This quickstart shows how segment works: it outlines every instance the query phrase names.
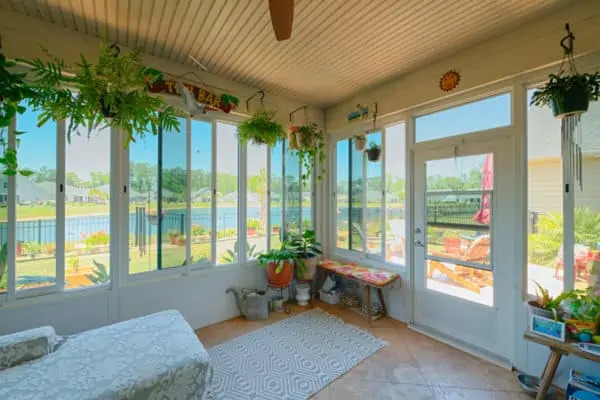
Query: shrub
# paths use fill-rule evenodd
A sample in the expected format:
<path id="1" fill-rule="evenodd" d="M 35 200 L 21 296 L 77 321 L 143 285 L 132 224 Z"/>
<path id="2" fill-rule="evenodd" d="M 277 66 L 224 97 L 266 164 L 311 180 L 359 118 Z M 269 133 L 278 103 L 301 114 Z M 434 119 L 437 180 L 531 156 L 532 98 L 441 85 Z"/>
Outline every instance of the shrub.
<path id="1" fill-rule="evenodd" d="M 98 245 L 108 245 L 110 240 L 109 235 L 103 230 L 99 230 L 98 232 L 92 233 L 88 235 L 84 233 L 82 236 L 84 240 L 86 247 L 90 247 Z"/>
<path id="2" fill-rule="evenodd" d="M 41 253 L 41 251 L 42 247 L 40 243 L 32 241 L 28 242 L 24 242 L 22 246 L 24 254 L 28 255 L 32 258 L 34 258 Z"/>

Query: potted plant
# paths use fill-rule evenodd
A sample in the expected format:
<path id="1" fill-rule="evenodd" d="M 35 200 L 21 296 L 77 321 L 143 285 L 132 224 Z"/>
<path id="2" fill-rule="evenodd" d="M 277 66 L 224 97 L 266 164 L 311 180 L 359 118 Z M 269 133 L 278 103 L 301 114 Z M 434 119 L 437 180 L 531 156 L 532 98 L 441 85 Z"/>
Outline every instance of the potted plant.
<path id="1" fill-rule="evenodd" d="M 566 300 L 573 298 L 573 292 L 564 292 L 554 298 L 550 294 L 548 290 L 542 287 L 539 283 L 535 282 L 537 286 L 536 299 L 528 302 L 530 310 L 533 314 L 558 321 L 562 319 L 564 312 L 561 307 L 561 303 Z"/>
<path id="2" fill-rule="evenodd" d="M 461 240 L 459 234 L 451 231 L 444 234 L 443 238 L 444 250 L 448 254 L 456 254 L 460 253 L 461 245 Z"/>
<path id="3" fill-rule="evenodd" d="M 273 120 L 275 113 L 262 110 L 254 113 L 252 117 L 241 123 L 238 127 L 238 135 L 242 142 L 250 141 L 256 144 L 265 144 L 273 147 L 277 142 L 285 137 L 285 133 L 282 125 Z"/>
<path id="4" fill-rule="evenodd" d="M 222 94 L 220 97 L 220 101 L 222 105 L 222 108 L 224 112 L 229 113 L 230 111 L 235 109 L 239 104 L 239 99 L 236 97 L 230 94 Z"/>
<path id="5" fill-rule="evenodd" d="M 298 142 L 297 135 L 299 127 L 299 125 L 290 125 L 288 128 L 287 134 L 288 144 L 289 149 L 293 150 L 297 150 L 298 148 Z"/>
<path id="6" fill-rule="evenodd" d="M 273 225 L 272 230 L 274 234 L 279 234 L 281 229 L 281 226 L 279 225 Z"/>
<path id="7" fill-rule="evenodd" d="M 542 106 L 550 106 L 555 117 L 562 118 L 569 115 L 580 114 L 588 110 L 589 101 L 597 101 L 600 96 L 600 72 L 567 75 L 562 73 L 556 74 L 550 74 L 548 82 L 542 87 L 534 92 L 531 101 L 531 105 Z"/>
<path id="8" fill-rule="evenodd" d="M 316 241 L 315 232 L 311 230 L 306 230 L 302 235 L 292 236 L 288 243 L 287 242 L 286 247 L 292 250 L 296 255 L 296 263 L 297 267 L 296 272 L 296 277 L 300 280 L 312 280 L 316 271 L 318 256 L 323 254 L 320 243 Z"/>
<path id="9" fill-rule="evenodd" d="M 166 131 L 179 131 L 179 127 L 176 110 L 162 99 L 151 94 L 148 87 L 157 78 L 154 73 L 147 71 L 157 71 L 142 65 L 142 49 L 135 49 L 128 54 L 121 55 L 119 47 L 102 42 L 99 55 L 95 64 L 90 63 L 82 54 L 79 63 L 72 68 L 67 67 L 63 61 L 54 56 L 49 55 L 49 60 L 44 61 L 38 58 L 33 61 L 20 60 L 30 66 L 33 76 L 31 87 L 33 94 L 29 101 L 34 108 L 42 110 L 38 118 L 38 125 L 42 125 L 49 120 L 69 120 L 67 131 L 67 139 L 79 127 L 88 127 L 89 131 L 101 124 L 124 131 L 127 135 L 126 144 L 135 140 L 135 136 L 142 137 L 147 133 L 158 134 L 159 129 Z M 65 74 L 63 70 L 68 70 L 74 74 Z"/>
<path id="10" fill-rule="evenodd" d="M 320 169 L 317 178 L 320 182 L 324 177 L 325 171 L 325 137 L 323 131 L 319 129 L 317 125 L 313 123 L 305 124 L 298 128 L 297 136 L 298 142 L 298 149 L 296 150 L 303 167 L 302 170 L 302 181 L 307 185 L 312 175 L 313 169 L 317 163 L 320 167 Z"/>
<path id="11" fill-rule="evenodd" d="M 259 219 L 254 218 L 250 218 L 247 222 L 247 232 L 248 236 L 254 236 L 261 227 L 261 223 Z"/>
<path id="12" fill-rule="evenodd" d="M 260 265 L 265 267 L 268 281 L 270 286 L 277 287 L 284 287 L 289 286 L 293 278 L 294 262 L 296 255 L 292 250 L 283 247 L 280 249 L 273 249 L 268 252 L 260 254 L 257 259 Z"/>
<path id="13" fill-rule="evenodd" d="M 372 162 L 376 162 L 380 160 L 381 154 L 381 148 L 378 144 L 374 142 L 370 142 L 369 147 L 366 151 L 368 158 L 368 160 Z"/>
<path id="14" fill-rule="evenodd" d="M 587 291 L 579 290 L 572 291 L 573 295 L 568 302 L 569 319 L 567 319 L 567 330 L 571 336 L 577 340 L 587 342 L 591 341 L 599 333 L 600 325 L 600 296 L 595 295 L 590 288 Z"/>
<path id="15" fill-rule="evenodd" d="M 351 138 L 354 140 L 354 143 L 356 151 L 364 151 L 366 147 L 367 142 L 366 137 L 365 135 L 356 135 Z"/>

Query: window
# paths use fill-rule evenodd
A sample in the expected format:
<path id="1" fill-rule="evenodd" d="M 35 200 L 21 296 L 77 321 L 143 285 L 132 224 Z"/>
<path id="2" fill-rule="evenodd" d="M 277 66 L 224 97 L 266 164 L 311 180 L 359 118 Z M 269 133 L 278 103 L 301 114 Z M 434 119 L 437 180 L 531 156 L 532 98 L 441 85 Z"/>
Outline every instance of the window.
<path id="1" fill-rule="evenodd" d="M 213 186 L 212 181 L 212 145 L 213 141 L 212 126 L 210 122 L 195 120 L 191 120 L 191 169 L 190 173 L 191 209 L 191 264 L 202 264 L 209 263 L 212 259 L 212 240 L 213 236 L 212 225 L 213 220 L 212 213 Z"/>
<path id="2" fill-rule="evenodd" d="M 554 118 L 550 109 L 546 107 L 529 106 L 527 118 L 528 150 L 528 279 L 527 289 L 529 294 L 534 295 L 536 291 L 536 283 L 549 290 L 552 295 L 575 288 L 600 287 L 600 260 L 598 256 L 600 248 L 600 206 L 595 183 L 600 172 L 600 143 L 597 138 L 600 137 L 600 104 L 591 102 L 588 112 L 582 115 L 578 128 L 581 139 L 582 153 L 583 187 L 573 183 L 572 178 L 563 174 L 563 161 L 561 146 L 561 120 Z M 573 260 L 565 260 L 563 256 L 564 248 L 573 247 Z M 564 209 L 563 199 L 565 195 L 571 198 L 568 204 L 574 204 L 574 208 Z M 534 91 L 532 88 L 528 93 L 528 105 Z M 565 193 L 565 183 L 569 183 L 572 189 Z M 569 225 L 574 226 L 573 230 L 567 230 Z"/>
<path id="3" fill-rule="evenodd" d="M 50 121 L 40 128 L 36 128 L 38 113 L 28 108 L 24 114 L 17 117 L 16 130 L 28 132 L 20 140 L 18 151 L 20 168 L 31 170 L 33 174 L 27 177 L 19 175 L 15 176 L 16 188 L 16 290 L 22 290 L 56 285 L 56 238 L 58 233 L 57 226 L 57 126 L 55 122 Z M 83 245 L 80 235 L 75 243 Z M 69 189 L 72 185 L 65 185 L 65 190 Z"/>
<path id="4" fill-rule="evenodd" d="M 283 184 L 283 155 L 284 143 L 279 142 L 271 148 L 270 183 L 271 183 L 270 190 L 270 221 L 271 231 L 270 248 L 277 249 L 281 247 L 282 240 L 283 212 L 284 195 Z"/>
<path id="5" fill-rule="evenodd" d="M 236 126 L 228 123 L 216 122 L 216 171 L 217 175 L 216 186 L 217 208 L 217 264 L 230 264 L 238 261 L 239 244 L 237 239 L 238 234 L 238 142 Z"/>
<path id="6" fill-rule="evenodd" d="M 385 236 L 386 240 L 385 253 L 386 261 L 404 265 L 405 263 L 405 229 L 406 223 L 405 216 L 406 186 L 405 158 L 399 155 L 406 155 L 405 142 L 406 138 L 405 131 L 405 124 L 402 123 L 385 128 L 385 135 L 384 159 L 385 173 Z"/>
<path id="7" fill-rule="evenodd" d="M 96 128 L 88 133 L 87 128 L 81 128 L 71 135 L 70 142 L 66 142 L 65 155 L 65 284 L 65 289 L 108 283 L 110 267 L 110 134 L 109 128 Z"/>
<path id="8" fill-rule="evenodd" d="M 8 267 L 7 263 L 8 241 L 8 212 L 7 208 L 8 200 L 8 178 L 5 174 L 0 174 L 0 295 L 6 293 L 8 284 Z M 0 149 L 3 157 L 8 147 L 8 129 L 4 128 L 0 128 Z"/>
<path id="9" fill-rule="evenodd" d="M 386 127 L 383 131 L 370 133 L 366 136 L 368 145 L 377 144 L 383 148 L 383 160 L 370 161 L 362 150 L 357 150 L 355 139 L 345 139 L 336 143 L 335 224 L 335 242 L 338 249 L 365 253 L 371 257 L 380 258 L 392 263 L 403 264 L 405 255 L 404 211 L 405 185 L 405 129 L 404 122 Z"/>
<path id="10" fill-rule="evenodd" d="M 267 154 L 269 150 L 266 145 L 259 145 L 249 142 L 247 145 L 247 193 L 246 197 L 247 203 L 246 218 L 247 240 L 247 253 L 248 259 L 255 259 L 258 254 L 267 250 L 267 208 L 268 198 L 267 163 L 268 161 Z"/>
<path id="11" fill-rule="evenodd" d="M 487 98 L 418 117 L 415 120 L 415 142 L 421 142 L 445 138 L 467 133 L 507 126 L 511 125 L 511 93 L 505 93 Z"/>

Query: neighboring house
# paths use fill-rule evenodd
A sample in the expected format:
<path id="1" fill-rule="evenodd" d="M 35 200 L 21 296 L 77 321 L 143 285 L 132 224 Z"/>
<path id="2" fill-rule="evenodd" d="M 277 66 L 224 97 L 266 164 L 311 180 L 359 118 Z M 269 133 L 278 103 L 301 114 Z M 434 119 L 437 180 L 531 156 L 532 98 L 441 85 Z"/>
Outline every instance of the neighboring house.
<path id="1" fill-rule="evenodd" d="M 212 195 L 212 190 L 209 188 L 204 188 L 197 191 L 191 193 L 191 201 L 194 202 L 209 202 L 213 199 L 211 199 Z"/>
<path id="2" fill-rule="evenodd" d="M 561 180 L 562 172 L 561 145 L 561 123 L 559 119 L 553 118 L 548 108 L 533 107 L 528 114 L 528 194 L 529 210 L 538 213 L 561 212 L 562 208 L 563 189 Z M 585 207 L 600 212 L 600 102 L 591 103 L 588 113 L 583 114 L 581 122 L 582 148 L 583 154 L 583 192 L 575 184 L 575 202 L 577 207 Z"/>

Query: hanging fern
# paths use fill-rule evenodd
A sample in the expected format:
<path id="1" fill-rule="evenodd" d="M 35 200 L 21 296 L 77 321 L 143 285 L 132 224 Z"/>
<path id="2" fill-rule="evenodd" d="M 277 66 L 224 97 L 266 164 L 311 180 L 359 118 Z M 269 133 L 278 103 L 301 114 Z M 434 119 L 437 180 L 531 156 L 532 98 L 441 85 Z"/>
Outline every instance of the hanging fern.
<path id="1" fill-rule="evenodd" d="M 238 125 L 238 135 L 243 142 L 251 141 L 256 144 L 265 144 L 272 146 L 285 137 L 285 132 L 283 126 L 274 120 L 274 112 L 258 111 L 252 115 L 252 117 Z"/>

